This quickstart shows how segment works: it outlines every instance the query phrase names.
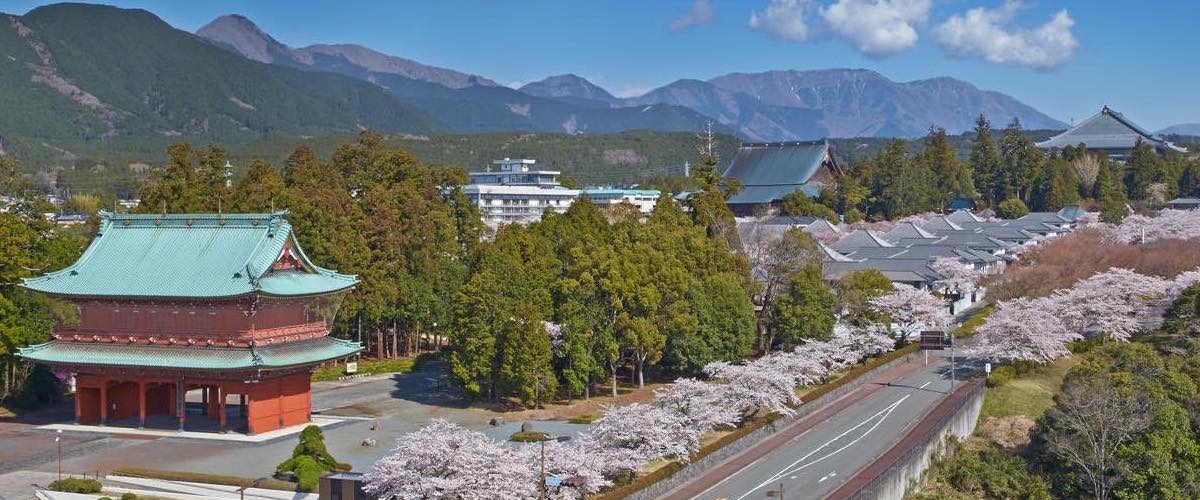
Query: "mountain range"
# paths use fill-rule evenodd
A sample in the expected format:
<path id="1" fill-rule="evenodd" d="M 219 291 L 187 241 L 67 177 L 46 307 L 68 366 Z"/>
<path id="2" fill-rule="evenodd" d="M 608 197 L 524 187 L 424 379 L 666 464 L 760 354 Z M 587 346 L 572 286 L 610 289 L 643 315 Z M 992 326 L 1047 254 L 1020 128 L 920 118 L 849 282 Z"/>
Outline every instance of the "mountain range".
<path id="1" fill-rule="evenodd" d="M 688 109 L 715 120 L 745 138 L 755 140 L 787 140 L 829 137 L 891 136 L 912 137 L 924 134 L 932 126 L 945 127 L 951 134 L 970 130 L 980 113 L 1003 125 L 1015 118 L 1029 129 L 1062 129 L 1066 125 L 1003 93 L 982 90 L 967 82 L 945 77 L 897 83 L 874 71 L 846 69 L 727 74 L 706 81 L 682 79 L 633 98 L 619 98 L 595 84 L 575 74 L 556 75 L 522 86 L 517 94 L 481 76 L 421 64 L 354 45 L 316 45 L 296 49 L 280 43 L 243 16 L 230 15 L 219 17 L 196 32 L 203 38 L 254 60 L 347 75 L 377 83 L 456 128 L 474 131 L 497 130 L 514 127 L 512 118 L 462 122 L 449 116 L 450 109 L 467 106 L 477 110 L 522 115 L 533 129 L 563 125 L 562 114 L 593 115 L 598 109 L 647 111 L 646 106 L 671 106 Z M 421 86 L 419 82 L 450 88 L 452 93 Z M 572 109 L 552 107 L 548 100 L 570 105 Z M 562 131 L 575 132 L 582 129 L 563 126 Z M 541 120 L 548 113 L 554 118 Z"/>
<path id="2" fill-rule="evenodd" d="M 898 83 L 869 70 L 841 69 L 728 74 L 707 80 L 682 79 L 638 96 L 620 98 L 578 75 L 557 75 L 514 89 L 479 75 L 434 66 L 350 44 L 325 44 L 294 48 L 279 42 L 242 15 L 220 16 L 193 34 L 174 28 L 148 11 L 87 4 L 57 4 L 36 8 L 21 16 L 0 13 L 0 143 L 10 155 L 34 148 L 57 150 L 68 160 L 79 151 L 120 151 L 132 157 L 161 153 L 163 145 L 180 140 L 239 144 L 279 135 L 297 137 L 349 133 L 369 127 L 388 132 L 410 133 L 519 131 L 580 133 L 605 133 L 629 130 L 697 131 L 713 120 L 717 130 L 755 141 L 871 136 L 914 137 L 937 125 L 955 134 L 969 129 L 980 112 L 999 125 L 1017 117 L 1027 129 L 1060 129 L 1066 126 L 1009 96 L 946 77 Z"/>

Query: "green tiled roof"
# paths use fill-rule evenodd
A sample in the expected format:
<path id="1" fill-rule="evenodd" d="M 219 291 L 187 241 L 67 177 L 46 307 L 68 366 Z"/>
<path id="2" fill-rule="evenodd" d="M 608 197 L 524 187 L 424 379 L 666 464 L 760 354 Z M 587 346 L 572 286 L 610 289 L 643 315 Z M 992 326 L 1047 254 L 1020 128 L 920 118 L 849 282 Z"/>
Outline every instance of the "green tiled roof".
<path id="1" fill-rule="evenodd" d="M 818 172 L 826 158 L 832 158 L 830 147 L 826 141 L 806 142 L 756 143 L 743 143 L 738 149 L 724 174 L 725 178 L 738 179 L 744 188 L 726 201 L 730 204 L 761 204 L 779 201 L 784 196 L 800 189 L 813 198 L 818 196 L 822 186 L 809 182 Z M 835 160 L 833 168 L 838 169 Z"/>
<path id="2" fill-rule="evenodd" d="M 235 370 L 253 368 L 282 368 L 301 365 L 313 364 L 354 355 L 362 349 L 360 343 L 326 337 L 316 339 L 252 348 L 140 345 L 62 341 L 54 341 L 20 349 L 18 354 L 23 358 L 49 364 L 80 366 L 124 366 L 180 369 Z"/>
<path id="3" fill-rule="evenodd" d="M 285 212 L 265 214 L 114 214 L 102 211 L 99 232 L 77 262 L 64 269 L 24 281 L 27 289 L 65 296 L 104 296 L 206 298 L 238 296 L 254 293 L 289 296 L 325 294 L 351 288 L 357 281 L 354 276 L 341 274 L 313 265 L 296 242 Z M 271 267 L 289 244 L 294 254 L 304 270 L 271 271 Z"/>

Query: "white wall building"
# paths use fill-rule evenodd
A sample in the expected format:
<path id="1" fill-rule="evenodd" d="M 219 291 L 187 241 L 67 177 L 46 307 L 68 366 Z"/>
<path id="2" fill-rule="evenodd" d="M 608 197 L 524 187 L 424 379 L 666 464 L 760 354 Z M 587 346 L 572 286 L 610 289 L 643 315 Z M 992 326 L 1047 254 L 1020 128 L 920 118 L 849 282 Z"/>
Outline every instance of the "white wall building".
<path id="1" fill-rule="evenodd" d="M 598 188 L 596 189 L 584 189 L 581 194 L 587 195 L 593 204 L 600 208 L 604 208 L 622 203 L 629 203 L 635 206 L 642 214 L 647 215 L 652 211 L 660 195 L 660 191 L 655 190 L 622 189 Z"/>
<path id="2" fill-rule="evenodd" d="M 463 191 L 479 209 L 483 221 L 488 224 L 521 223 L 539 220 L 547 208 L 563 214 L 581 194 L 586 194 L 595 205 L 602 208 L 626 202 L 633 204 L 643 214 L 650 214 L 660 194 L 658 190 L 615 189 L 603 188 L 579 190 L 563 188 L 558 179 L 562 172 L 550 170 L 536 170 L 534 159 L 513 159 L 493 160 L 485 171 L 468 172 L 472 183 L 463 187 Z"/>
<path id="3" fill-rule="evenodd" d="M 551 209 L 562 214 L 574 201 L 581 191 L 562 188 L 558 180 L 559 171 L 534 170 L 535 160 L 529 159 L 506 159 L 494 160 L 485 171 L 469 172 L 472 183 L 463 187 L 463 191 L 478 208 L 484 222 L 492 224 L 534 221 L 540 219 L 545 210 Z"/>

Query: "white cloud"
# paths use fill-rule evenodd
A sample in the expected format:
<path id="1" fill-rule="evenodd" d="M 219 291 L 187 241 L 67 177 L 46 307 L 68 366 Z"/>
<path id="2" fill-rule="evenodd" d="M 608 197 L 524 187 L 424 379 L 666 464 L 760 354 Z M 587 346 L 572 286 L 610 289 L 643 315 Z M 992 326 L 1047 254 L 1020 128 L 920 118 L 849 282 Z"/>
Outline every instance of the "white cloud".
<path id="1" fill-rule="evenodd" d="M 1070 60 L 1079 44 L 1071 31 L 1074 21 L 1064 8 L 1043 25 L 1030 29 L 1008 27 L 1017 11 L 1025 7 L 1017 0 L 1007 0 L 1003 6 L 996 9 L 976 8 L 968 10 L 965 14 L 952 16 L 933 30 L 934 37 L 952 56 L 960 58 L 976 58 L 994 63 L 1024 66 L 1040 69 L 1052 69 Z"/>
<path id="2" fill-rule="evenodd" d="M 671 31 L 678 31 L 694 27 L 711 23 L 714 17 L 714 10 L 711 4 L 706 0 L 696 0 L 692 5 L 691 10 L 676 17 L 671 23 L 669 27 Z"/>
<path id="3" fill-rule="evenodd" d="M 789 41 L 805 41 L 812 35 L 811 30 L 805 18 L 810 6 L 808 0 L 771 0 L 763 12 L 752 12 L 749 21 L 749 26 L 753 29 L 758 30 L 778 39 Z"/>
<path id="4" fill-rule="evenodd" d="M 820 10 L 820 16 L 833 34 L 851 44 L 858 50 L 872 57 L 882 57 L 896 54 L 913 46 L 919 38 L 914 24 L 924 23 L 928 16 L 931 5 L 930 0 L 840 0 Z"/>

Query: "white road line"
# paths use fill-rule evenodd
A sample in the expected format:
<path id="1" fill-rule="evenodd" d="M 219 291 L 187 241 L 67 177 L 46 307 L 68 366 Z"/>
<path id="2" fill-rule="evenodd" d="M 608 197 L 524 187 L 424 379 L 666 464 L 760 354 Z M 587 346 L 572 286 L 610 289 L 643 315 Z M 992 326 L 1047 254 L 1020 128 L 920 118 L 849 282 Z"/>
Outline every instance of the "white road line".
<path id="1" fill-rule="evenodd" d="M 757 490 L 786 476 L 795 473 L 832 456 L 852 446 L 864 438 L 880 425 L 902 403 L 911 395 L 905 395 L 895 402 L 830 440 L 785 467 L 765 481 L 744 493 L 736 500 L 741 500 Z M 802 462 L 818 452 L 854 431 L 875 420 L 878 420 L 862 434 L 843 446 L 811 461 L 798 466 Z"/>
<path id="2" fill-rule="evenodd" d="M 931 384 L 931 382 L 927 382 L 925 383 L 918 388 L 923 389 L 926 387 Z"/>

